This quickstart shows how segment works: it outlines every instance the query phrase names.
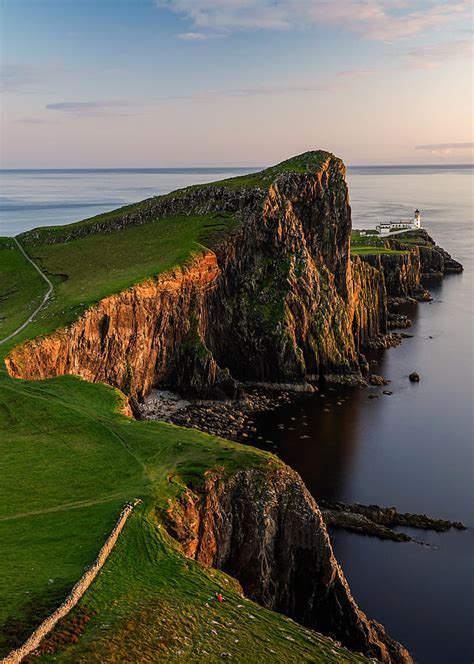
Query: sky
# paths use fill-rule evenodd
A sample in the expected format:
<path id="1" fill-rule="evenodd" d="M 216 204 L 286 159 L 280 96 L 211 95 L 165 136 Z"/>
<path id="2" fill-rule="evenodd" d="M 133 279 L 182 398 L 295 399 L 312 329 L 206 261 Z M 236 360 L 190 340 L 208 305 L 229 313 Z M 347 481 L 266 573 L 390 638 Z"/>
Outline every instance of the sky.
<path id="1" fill-rule="evenodd" d="M 472 163 L 473 159 L 473 1 L 468 0 L 0 0 L 1 44 L 1 168 L 240 166 L 267 165 L 311 149 L 326 149 L 342 157 L 347 164 L 397 164 Z"/>

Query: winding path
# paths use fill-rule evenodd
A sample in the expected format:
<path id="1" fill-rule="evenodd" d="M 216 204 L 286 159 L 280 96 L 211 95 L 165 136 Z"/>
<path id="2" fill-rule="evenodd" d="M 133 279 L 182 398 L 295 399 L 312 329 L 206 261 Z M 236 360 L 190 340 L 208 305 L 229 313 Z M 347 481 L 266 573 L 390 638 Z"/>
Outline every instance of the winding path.
<path id="1" fill-rule="evenodd" d="M 46 282 L 48 286 L 48 289 L 41 302 L 39 305 L 23 324 L 9 335 L 0 341 L 0 345 L 8 341 L 19 333 L 29 325 L 29 324 L 44 306 L 50 297 L 53 290 L 53 285 L 51 281 L 39 267 L 27 254 L 16 238 L 13 236 L 13 240 L 25 258 L 35 269 Z"/>

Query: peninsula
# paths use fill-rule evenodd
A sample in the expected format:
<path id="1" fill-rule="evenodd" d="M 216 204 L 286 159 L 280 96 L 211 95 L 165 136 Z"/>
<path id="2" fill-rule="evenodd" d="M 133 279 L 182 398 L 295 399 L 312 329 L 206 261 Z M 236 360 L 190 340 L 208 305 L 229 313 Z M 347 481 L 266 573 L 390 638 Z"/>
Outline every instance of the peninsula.
<path id="1" fill-rule="evenodd" d="M 421 282 L 424 274 L 441 275 L 463 269 L 421 229 L 382 239 L 353 232 L 344 164 L 331 153 L 313 150 L 255 174 L 179 190 L 67 226 L 39 228 L 13 238 L 1 238 L 0 392 L 2 464 L 0 531 L 8 572 L 2 584 L 0 655 L 15 654 L 35 628 L 58 607 L 99 554 L 126 504 L 136 503 L 98 574 L 74 607 L 42 640 L 35 654 L 40 661 L 92 661 L 141 661 L 187 655 L 192 661 L 249 660 L 268 652 L 273 662 L 412 662 L 408 651 L 358 608 L 332 550 L 321 511 L 298 475 L 273 455 L 214 435 L 160 421 L 138 421 L 143 402 L 153 388 L 167 388 L 190 398 L 230 400 L 259 383 L 307 390 L 323 382 L 362 384 L 368 379 L 364 348 L 400 343 L 392 306 L 403 299 L 429 297 Z M 226 596 L 223 605 L 213 601 L 216 591 Z"/>

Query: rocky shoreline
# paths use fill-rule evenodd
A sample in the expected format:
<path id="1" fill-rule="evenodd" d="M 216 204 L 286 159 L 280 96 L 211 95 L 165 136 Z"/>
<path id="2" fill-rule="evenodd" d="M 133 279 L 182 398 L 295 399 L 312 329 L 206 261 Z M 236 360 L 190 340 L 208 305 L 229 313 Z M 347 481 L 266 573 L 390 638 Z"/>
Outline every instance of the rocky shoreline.
<path id="1" fill-rule="evenodd" d="M 250 436 L 255 436 L 256 428 L 252 415 L 264 411 L 271 411 L 291 402 L 300 392 L 285 390 L 272 390 L 260 388 L 248 388 L 245 392 L 241 390 L 239 399 L 222 401 L 197 399 L 191 400 L 182 399 L 178 394 L 163 390 L 152 390 L 143 403 L 138 406 L 139 418 L 147 420 L 160 420 L 188 428 L 194 428 L 209 434 L 226 438 L 238 442 L 243 442 Z M 258 436 L 257 439 L 264 442 L 263 436 Z"/>

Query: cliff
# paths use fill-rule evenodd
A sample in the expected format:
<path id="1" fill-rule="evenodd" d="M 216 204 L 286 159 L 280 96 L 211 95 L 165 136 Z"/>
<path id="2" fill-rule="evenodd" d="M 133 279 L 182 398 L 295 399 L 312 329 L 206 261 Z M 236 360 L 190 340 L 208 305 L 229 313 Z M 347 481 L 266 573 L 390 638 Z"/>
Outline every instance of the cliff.
<path id="1" fill-rule="evenodd" d="M 319 509 L 298 475 L 286 466 L 275 470 L 259 469 L 238 471 L 231 479 L 217 473 L 207 473 L 205 485 L 186 492 L 179 502 L 171 502 L 165 519 L 171 534 L 179 540 L 186 554 L 206 565 L 220 569 L 239 579 L 247 596 L 270 608 L 290 616 L 301 623 L 340 640 L 347 647 L 383 662 L 412 662 L 411 657 L 402 646 L 388 637 L 382 626 L 368 619 L 354 601 L 342 571 L 334 557 L 327 532 Z"/>
<path id="2" fill-rule="evenodd" d="M 357 266 L 354 277 L 349 255 L 351 220 L 343 162 L 328 153 L 317 153 L 319 161 L 316 169 L 276 171 L 266 186 L 248 190 L 213 187 L 196 188 L 175 198 L 169 198 L 149 209 L 112 218 L 111 227 L 116 230 L 130 224 L 145 223 L 148 214 L 173 213 L 187 202 L 195 213 L 220 206 L 238 213 L 238 227 L 211 250 L 195 256 L 187 265 L 100 301 L 69 327 L 14 348 L 5 362 L 12 377 L 43 378 L 72 372 L 92 381 L 105 381 L 140 399 L 154 385 L 167 385 L 186 394 L 218 397 L 234 393 L 234 380 L 297 383 L 333 375 L 358 375 L 357 349 L 367 337 L 385 332 L 382 286 L 375 272 Z M 102 231 L 105 221 L 98 220 L 62 233 L 67 243 L 78 234 Z M 57 236 L 38 232 L 26 236 L 24 241 L 55 241 Z"/>
<path id="3" fill-rule="evenodd" d="M 387 333 L 388 328 L 387 317 L 387 289 L 384 274 L 377 262 L 373 265 L 362 256 L 352 258 L 352 279 L 353 307 L 352 330 L 357 350 L 361 350 L 370 341 Z"/>
<path id="4" fill-rule="evenodd" d="M 370 254 L 360 257 L 366 262 L 374 267 L 383 274 L 387 296 L 397 298 L 413 297 L 419 299 L 426 299 L 428 295 L 422 284 L 422 271 L 420 255 L 420 248 L 416 246 L 403 253 L 390 253 Z"/>
<path id="5" fill-rule="evenodd" d="M 400 249 L 404 250 L 408 249 L 415 255 L 417 255 L 417 260 L 421 277 L 428 277 L 432 276 L 439 277 L 452 273 L 461 273 L 464 267 L 457 261 L 445 250 L 437 245 L 431 236 L 423 228 L 411 234 L 412 239 L 416 244 L 414 247 L 411 240 L 408 244 L 403 238 L 398 239 L 394 238 L 388 241 L 388 245 L 395 250 Z"/>

